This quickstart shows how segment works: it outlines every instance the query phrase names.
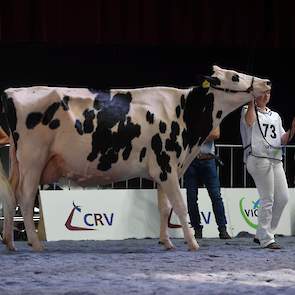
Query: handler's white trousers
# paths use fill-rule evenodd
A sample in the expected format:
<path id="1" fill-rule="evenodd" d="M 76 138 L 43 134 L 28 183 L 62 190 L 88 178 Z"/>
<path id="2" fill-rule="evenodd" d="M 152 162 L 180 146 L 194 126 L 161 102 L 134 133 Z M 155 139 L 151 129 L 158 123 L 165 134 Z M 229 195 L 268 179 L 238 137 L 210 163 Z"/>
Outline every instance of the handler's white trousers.
<path id="1" fill-rule="evenodd" d="M 254 180 L 257 189 L 260 197 L 260 206 L 258 210 L 258 227 L 256 232 L 256 236 L 260 241 L 261 246 L 264 247 L 274 242 L 274 235 L 284 208 L 285 208 L 289 197 L 288 186 L 283 166 L 281 161 L 271 159 L 254 157 L 250 155 L 247 160 L 247 169 Z"/>

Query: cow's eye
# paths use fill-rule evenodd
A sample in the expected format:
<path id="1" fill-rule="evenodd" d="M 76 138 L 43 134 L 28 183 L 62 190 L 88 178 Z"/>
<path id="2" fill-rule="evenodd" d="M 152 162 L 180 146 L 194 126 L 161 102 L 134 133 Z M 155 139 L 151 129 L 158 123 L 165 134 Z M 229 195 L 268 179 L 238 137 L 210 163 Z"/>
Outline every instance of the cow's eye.
<path id="1" fill-rule="evenodd" d="M 239 82 L 239 75 L 235 74 L 232 76 L 232 81 L 235 82 Z"/>

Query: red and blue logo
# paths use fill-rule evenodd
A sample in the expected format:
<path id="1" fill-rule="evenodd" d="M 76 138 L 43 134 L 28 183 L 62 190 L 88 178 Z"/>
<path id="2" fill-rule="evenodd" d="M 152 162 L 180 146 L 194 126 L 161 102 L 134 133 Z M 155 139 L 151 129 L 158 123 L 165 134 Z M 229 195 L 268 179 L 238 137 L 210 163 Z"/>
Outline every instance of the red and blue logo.
<path id="1" fill-rule="evenodd" d="M 82 231 L 97 230 L 101 226 L 112 226 L 114 218 L 114 213 L 90 213 L 88 212 L 84 214 L 82 211 L 81 206 L 76 206 L 73 200 L 73 207 L 66 221 L 65 226 L 68 230 L 73 231 Z M 80 217 L 79 215 L 79 220 L 85 225 L 83 226 L 79 226 L 73 225 L 73 218 L 75 213 L 81 213 Z"/>

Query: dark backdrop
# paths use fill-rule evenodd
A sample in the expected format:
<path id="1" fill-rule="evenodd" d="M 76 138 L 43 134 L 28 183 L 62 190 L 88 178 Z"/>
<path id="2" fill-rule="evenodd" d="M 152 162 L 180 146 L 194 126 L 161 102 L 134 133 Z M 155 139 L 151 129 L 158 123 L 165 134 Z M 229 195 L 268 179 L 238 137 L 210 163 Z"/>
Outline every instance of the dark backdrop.
<path id="1" fill-rule="evenodd" d="M 0 41 L 8 42 L 12 41 L 56 43 L 61 44 L 71 43 L 108 44 L 131 44 L 156 45 L 169 43 L 174 44 L 194 44 L 200 47 L 214 46 L 223 47 L 268 47 L 277 48 L 295 46 L 294 33 L 295 20 L 291 1 L 285 0 L 249 0 L 245 1 L 229 0 L 216 1 L 210 0 L 59 0 L 2 0 L 0 4 Z"/>
<path id="2" fill-rule="evenodd" d="M 80 86 L 99 88 L 122 87 L 138 87 L 156 85 L 183 87 L 194 86 L 198 74 L 209 74 L 213 64 L 272 79 L 273 85 L 271 107 L 281 113 L 285 128 L 289 127 L 292 118 L 295 114 L 294 85 L 294 57 L 295 37 L 294 33 L 295 19 L 293 15 L 292 2 L 284 0 L 246 1 L 172 0 L 168 1 L 152 0 L 86 0 L 82 1 L 66 0 L 10 0 L 0 2 L 0 90 L 11 87 L 38 85 Z M 218 143 L 240 143 L 239 126 L 239 109 L 225 119 L 221 127 L 221 138 Z"/>
<path id="3" fill-rule="evenodd" d="M 135 46 L 125 45 L 68 45 L 28 44 L 21 43 L 17 44 L 2 44 L 0 48 L 0 90 L 11 87 L 38 85 L 78 86 L 102 89 L 113 87 L 138 87 L 156 85 L 161 85 L 181 87 L 187 87 L 195 85 L 198 74 L 209 74 L 213 64 L 236 69 L 271 79 L 273 84 L 271 107 L 282 115 L 285 128 L 288 128 L 295 113 L 295 102 L 293 93 L 294 81 L 293 71 L 295 64 L 292 52 L 286 49 L 259 49 L 251 50 L 247 49 L 217 48 L 202 49 L 194 46 L 180 45 L 176 46 L 156 45 Z M 222 136 L 220 142 L 225 143 L 240 143 L 239 130 L 239 109 L 225 119 L 221 127 Z"/>

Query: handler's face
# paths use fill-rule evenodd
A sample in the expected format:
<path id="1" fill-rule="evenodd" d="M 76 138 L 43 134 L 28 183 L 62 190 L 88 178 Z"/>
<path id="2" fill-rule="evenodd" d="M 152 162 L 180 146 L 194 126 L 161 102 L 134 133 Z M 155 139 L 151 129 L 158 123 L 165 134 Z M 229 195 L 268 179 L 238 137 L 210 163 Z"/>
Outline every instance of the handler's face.
<path id="1" fill-rule="evenodd" d="M 270 91 L 266 91 L 262 96 L 256 98 L 256 102 L 258 106 L 263 107 L 265 107 L 268 103 L 270 99 Z"/>

